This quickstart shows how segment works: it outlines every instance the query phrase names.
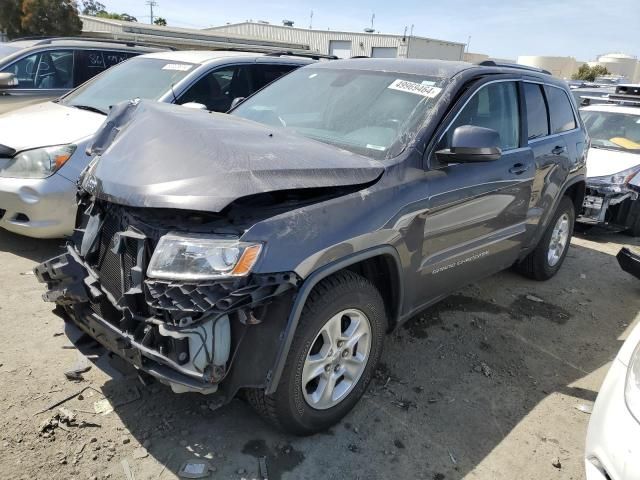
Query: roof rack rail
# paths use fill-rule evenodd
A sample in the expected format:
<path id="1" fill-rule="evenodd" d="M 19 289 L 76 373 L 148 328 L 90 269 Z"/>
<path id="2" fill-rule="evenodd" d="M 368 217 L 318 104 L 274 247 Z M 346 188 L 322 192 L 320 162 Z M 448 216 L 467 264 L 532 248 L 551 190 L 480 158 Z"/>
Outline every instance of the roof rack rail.
<path id="1" fill-rule="evenodd" d="M 476 65 L 485 66 L 490 66 L 501 67 L 512 68 L 530 71 L 551 75 L 549 71 L 544 69 L 518 64 L 502 62 L 497 62 L 493 60 L 485 60 L 478 63 Z"/>
<path id="2" fill-rule="evenodd" d="M 266 53 L 266 56 L 272 56 L 276 57 L 283 56 L 293 56 L 306 57 L 311 58 L 315 60 L 325 59 L 332 60 L 336 60 L 339 58 L 334 55 L 329 55 L 318 53 L 309 52 L 309 53 L 304 52 L 298 53 L 293 51 L 287 50 L 277 51 Z"/>
<path id="3" fill-rule="evenodd" d="M 73 40 L 78 41 L 83 41 L 101 43 L 119 44 L 132 47 L 139 46 L 144 47 L 161 48 L 174 51 L 178 49 L 171 46 L 151 43 L 128 40 L 121 40 L 98 37 L 80 36 L 56 37 L 51 37 L 33 36 L 31 37 L 23 37 L 12 40 L 13 41 L 28 40 L 38 40 L 38 42 L 34 44 L 34 46 L 47 45 L 55 41 Z"/>

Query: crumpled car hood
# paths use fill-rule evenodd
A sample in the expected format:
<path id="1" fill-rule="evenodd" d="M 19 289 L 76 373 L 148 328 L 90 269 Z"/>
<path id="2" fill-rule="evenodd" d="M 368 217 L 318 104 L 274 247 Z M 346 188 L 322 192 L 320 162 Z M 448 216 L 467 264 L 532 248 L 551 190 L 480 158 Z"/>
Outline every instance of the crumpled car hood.
<path id="1" fill-rule="evenodd" d="M 349 186 L 369 183 L 377 179 L 385 169 L 380 162 L 279 129 L 272 128 L 230 115 L 211 113 L 149 101 L 134 101 L 116 105 L 96 135 L 91 151 L 101 157 L 84 178 L 83 186 L 98 198 L 134 207 L 174 208 L 200 211 L 219 212 L 236 199 L 254 194 L 280 190 Z"/>

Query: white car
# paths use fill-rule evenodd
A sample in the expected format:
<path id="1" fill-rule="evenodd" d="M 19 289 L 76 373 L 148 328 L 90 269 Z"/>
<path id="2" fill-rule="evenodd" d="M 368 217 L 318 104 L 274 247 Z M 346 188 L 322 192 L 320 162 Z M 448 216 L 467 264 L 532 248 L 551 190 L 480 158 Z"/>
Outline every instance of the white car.
<path id="1" fill-rule="evenodd" d="M 136 98 L 181 104 L 213 111 L 225 112 L 229 109 L 234 99 L 248 96 L 285 73 L 312 62 L 315 57 L 305 58 L 292 57 L 285 54 L 265 54 L 229 51 L 174 51 L 153 53 L 132 58 L 105 71 L 58 100 L 26 107 L 0 116 L 0 227 L 15 233 L 41 238 L 55 238 L 70 235 L 73 231 L 76 213 L 75 182 L 90 159 L 86 152 L 93 136 L 103 122 L 111 106 L 123 101 Z"/>
<path id="2" fill-rule="evenodd" d="M 614 103 L 593 105 L 581 108 L 580 112 L 591 140 L 587 161 L 587 189 L 583 209 L 577 221 L 594 225 L 610 226 L 622 230 L 628 230 L 633 236 L 640 236 L 640 155 L 640 86 L 618 86 L 615 95 L 609 95 L 609 101 Z M 625 88 L 631 92 L 621 96 L 618 92 Z"/>
<path id="3" fill-rule="evenodd" d="M 594 406 L 588 429 L 585 452 L 586 480 L 640 480 L 640 323 L 632 331 L 613 362 L 603 383 Z"/>

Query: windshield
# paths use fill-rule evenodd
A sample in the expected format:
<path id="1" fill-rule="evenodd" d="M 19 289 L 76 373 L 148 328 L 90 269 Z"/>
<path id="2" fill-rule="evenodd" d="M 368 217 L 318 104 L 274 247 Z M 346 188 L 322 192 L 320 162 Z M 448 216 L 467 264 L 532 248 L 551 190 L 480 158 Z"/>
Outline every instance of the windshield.
<path id="1" fill-rule="evenodd" d="M 107 112 L 111 106 L 123 101 L 137 98 L 141 99 L 158 100 L 171 89 L 172 85 L 178 82 L 197 66 L 195 64 L 147 58 L 136 57 L 110 68 L 104 73 L 96 77 L 73 91 L 61 100 L 62 105 L 89 107 Z"/>
<path id="2" fill-rule="evenodd" d="M 590 137 L 591 137 L 591 146 L 597 148 L 604 148 L 616 150 L 637 152 L 640 151 L 640 115 L 627 114 L 614 112 L 586 111 L 582 110 L 581 114 Z"/>
<path id="3" fill-rule="evenodd" d="M 292 130 L 301 135 L 378 159 L 393 157 L 402 151 L 402 146 L 418 128 L 440 92 L 446 79 L 399 73 L 320 68 L 302 68 L 284 77 L 245 101 L 230 113 L 264 124 Z"/>
<path id="4" fill-rule="evenodd" d="M 19 48 L 2 43 L 0 43 L 0 61 L 1 61 L 6 57 L 13 54 L 19 50 L 21 49 Z"/>

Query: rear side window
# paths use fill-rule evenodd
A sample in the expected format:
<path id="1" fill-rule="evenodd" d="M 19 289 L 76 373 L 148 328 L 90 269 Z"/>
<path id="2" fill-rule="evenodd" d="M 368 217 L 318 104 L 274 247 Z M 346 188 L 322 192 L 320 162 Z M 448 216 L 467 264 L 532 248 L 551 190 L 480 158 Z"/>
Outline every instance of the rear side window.
<path id="1" fill-rule="evenodd" d="M 274 81 L 283 75 L 297 67 L 290 65 L 260 64 L 254 65 L 254 86 L 255 90 L 261 89 L 261 88 Z"/>
<path id="2" fill-rule="evenodd" d="M 527 110 L 528 138 L 530 140 L 542 137 L 549 135 L 548 112 L 541 85 L 530 83 L 524 83 L 525 102 Z"/>
<path id="3" fill-rule="evenodd" d="M 96 50 L 79 50 L 75 52 L 76 59 L 75 76 L 75 86 L 80 85 L 91 78 L 105 70 L 127 59 L 132 55 L 123 52 Z"/>
<path id="4" fill-rule="evenodd" d="M 546 91 L 550 113 L 552 129 L 553 134 L 559 133 L 575 129 L 577 125 L 571 105 L 570 101 L 565 91 L 559 88 L 551 87 L 546 87 Z"/>

